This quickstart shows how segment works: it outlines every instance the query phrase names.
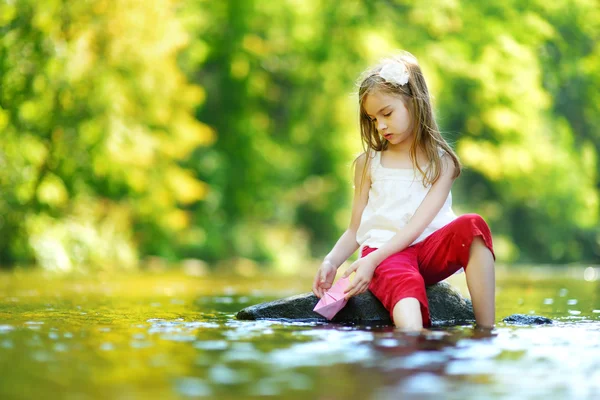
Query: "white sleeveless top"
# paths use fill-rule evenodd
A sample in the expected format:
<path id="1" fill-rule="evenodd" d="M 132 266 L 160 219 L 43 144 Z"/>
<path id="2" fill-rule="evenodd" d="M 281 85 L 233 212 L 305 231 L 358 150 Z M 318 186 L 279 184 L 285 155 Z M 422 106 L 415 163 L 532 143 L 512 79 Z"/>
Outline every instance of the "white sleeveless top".
<path id="1" fill-rule="evenodd" d="M 416 169 L 408 169 L 386 168 L 381 165 L 381 152 L 373 152 L 370 168 L 371 186 L 369 192 L 368 202 L 362 214 L 361 220 L 356 239 L 361 251 L 364 246 L 379 248 L 389 241 L 393 236 L 404 228 L 429 191 L 431 185 L 423 186 L 421 173 Z M 452 210 L 452 196 L 450 192 L 444 205 L 431 223 L 411 245 L 420 242 L 437 230 L 454 220 L 456 216 Z"/>

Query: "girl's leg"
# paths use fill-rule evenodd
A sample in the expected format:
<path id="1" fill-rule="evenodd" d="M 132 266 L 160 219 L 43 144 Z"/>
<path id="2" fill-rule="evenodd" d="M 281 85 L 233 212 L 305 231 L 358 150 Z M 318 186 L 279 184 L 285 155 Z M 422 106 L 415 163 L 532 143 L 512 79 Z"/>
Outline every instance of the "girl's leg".
<path id="1" fill-rule="evenodd" d="M 429 312 L 424 280 L 418 269 L 416 249 L 410 247 L 389 257 L 379 264 L 374 273 L 373 278 L 369 286 L 370 291 L 377 297 L 389 312 L 396 327 L 404 330 L 419 331 L 430 324 Z M 362 253 L 363 257 L 376 249 L 369 248 Z"/>
<path id="2" fill-rule="evenodd" d="M 493 328 L 495 319 L 495 277 L 494 258 L 492 253 L 485 244 L 481 237 L 478 236 L 473 239 L 470 250 L 470 254 L 468 264 L 465 270 L 467 284 L 473 305 L 477 325 L 486 328 Z"/>
<path id="3" fill-rule="evenodd" d="M 423 327 L 421 308 L 419 301 L 413 297 L 406 297 L 395 304 L 393 311 L 393 317 L 394 325 L 401 330 L 412 331 L 421 331 Z"/>
<path id="4" fill-rule="evenodd" d="M 489 328 L 493 327 L 495 319 L 495 280 L 494 259 L 491 231 L 485 221 L 478 214 L 467 214 L 457 218 L 452 222 L 435 232 L 422 242 L 417 244 L 419 268 L 426 285 L 432 285 L 445 279 L 462 267 L 465 269 L 467 284 L 472 300 L 476 321 L 479 326 Z"/>

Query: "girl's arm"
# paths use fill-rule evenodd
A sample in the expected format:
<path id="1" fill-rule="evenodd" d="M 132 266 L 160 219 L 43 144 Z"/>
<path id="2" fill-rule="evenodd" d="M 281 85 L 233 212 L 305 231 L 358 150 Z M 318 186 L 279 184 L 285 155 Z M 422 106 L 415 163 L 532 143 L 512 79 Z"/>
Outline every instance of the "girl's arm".
<path id="1" fill-rule="evenodd" d="M 325 258 L 315 277 L 313 284 L 313 291 L 318 297 L 322 297 L 324 291 L 330 288 L 335 277 L 335 273 L 340 266 L 359 248 L 356 237 L 363 211 L 367 204 L 369 189 L 371 185 L 370 175 L 367 170 L 370 168 L 370 163 L 365 153 L 358 157 L 355 164 L 354 183 L 355 187 L 353 201 L 351 219 L 348 229 L 343 233 L 330 252 Z M 363 175 L 366 167 L 367 173 Z"/>
<path id="2" fill-rule="evenodd" d="M 388 257 L 403 250 L 414 242 L 423 232 L 436 216 L 443 206 L 448 196 L 454 181 L 454 176 L 455 166 L 450 157 L 446 155 L 442 157 L 442 171 L 438 180 L 434 183 L 418 208 L 405 227 L 388 241 L 384 246 L 368 255 L 377 266 Z"/>
<path id="3" fill-rule="evenodd" d="M 370 174 L 366 173 L 363 179 L 363 172 L 367 167 L 367 157 L 364 152 L 357 160 L 355 165 L 354 184 L 354 192 L 351 219 L 348 229 L 342 235 L 329 254 L 325 258 L 325 262 L 330 262 L 338 268 L 342 264 L 360 247 L 356 240 L 357 233 L 363 212 L 367 204 L 370 185 L 371 185 Z"/>

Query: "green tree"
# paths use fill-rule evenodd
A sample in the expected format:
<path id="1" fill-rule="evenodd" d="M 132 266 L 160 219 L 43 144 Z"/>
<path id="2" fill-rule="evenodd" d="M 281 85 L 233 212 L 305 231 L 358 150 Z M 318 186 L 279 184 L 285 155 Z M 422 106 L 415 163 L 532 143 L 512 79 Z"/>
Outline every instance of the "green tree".
<path id="1" fill-rule="evenodd" d="M 138 2 L 123 0 L 97 0 L 84 2 L 19 0 L 15 2 L 3 2 L 0 14 L 0 126 L 2 137 L 0 144 L 0 205 L 1 225 L 0 261 L 4 264 L 35 261 L 48 268 L 66 270 L 77 267 L 130 267 L 137 264 L 139 244 L 142 253 L 169 254 L 172 247 L 165 238 L 181 234 L 190 224 L 185 206 L 206 196 L 206 185 L 196 179 L 193 172 L 179 165 L 196 146 L 214 141 L 214 132 L 193 118 L 193 109 L 204 99 L 203 89 L 188 83 L 176 64 L 177 53 L 187 44 L 187 38 L 169 0 Z"/>
<path id="2" fill-rule="evenodd" d="M 220 136 L 212 148 L 198 150 L 191 164 L 210 185 L 212 191 L 197 209 L 197 223 L 205 229 L 204 242 L 191 243 L 187 251 L 217 261 L 225 255 L 243 257 L 289 265 L 306 257 L 310 249 L 321 255 L 348 222 L 346 218 L 350 197 L 350 161 L 358 139 L 354 130 L 351 92 L 362 61 L 352 39 L 360 25 L 362 8 L 357 4 L 342 8 L 333 2 L 301 2 L 277 3 L 262 1 L 235 1 L 207 2 L 190 2 L 188 25 L 197 40 L 192 43 L 183 64 L 191 77 L 207 89 L 207 100 L 198 115 L 199 119 L 214 127 Z M 202 12 L 205 18 L 196 18 Z"/>

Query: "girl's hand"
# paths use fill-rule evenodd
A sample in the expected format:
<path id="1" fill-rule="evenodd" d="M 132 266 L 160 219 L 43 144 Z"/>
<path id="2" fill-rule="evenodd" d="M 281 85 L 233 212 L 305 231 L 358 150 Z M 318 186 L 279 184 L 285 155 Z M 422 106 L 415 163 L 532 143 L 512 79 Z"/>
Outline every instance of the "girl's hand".
<path id="1" fill-rule="evenodd" d="M 337 272 L 337 267 L 328 261 L 324 261 L 321 265 L 316 274 L 313 284 L 312 291 L 318 298 L 322 298 L 325 292 L 330 289 L 332 285 Z"/>
<path id="2" fill-rule="evenodd" d="M 367 256 L 359 259 L 352 264 L 344 273 L 342 277 L 344 278 L 349 276 L 352 272 L 356 272 L 354 279 L 345 291 L 346 295 L 346 299 L 364 292 L 367 290 L 372 279 L 375 270 L 378 265 Z"/>

